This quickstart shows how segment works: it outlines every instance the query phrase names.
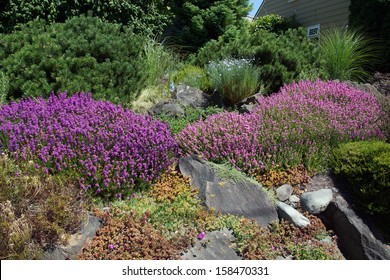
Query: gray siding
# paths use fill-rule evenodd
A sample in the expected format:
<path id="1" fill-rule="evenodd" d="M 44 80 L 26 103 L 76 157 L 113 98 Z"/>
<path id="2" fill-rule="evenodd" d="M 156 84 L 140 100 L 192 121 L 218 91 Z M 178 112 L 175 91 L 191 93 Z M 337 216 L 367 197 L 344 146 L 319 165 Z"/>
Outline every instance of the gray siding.
<path id="1" fill-rule="evenodd" d="M 330 26 L 344 27 L 348 25 L 348 21 L 350 0 L 297 0 L 290 2 L 287 0 L 264 0 L 264 2 L 257 13 L 255 17 L 263 16 L 267 14 L 277 14 L 287 18 L 295 15 L 298 22 L 304 26 L 308 26 L 316 24 L 321 24 L 321 27 L 332 27 Z"/>

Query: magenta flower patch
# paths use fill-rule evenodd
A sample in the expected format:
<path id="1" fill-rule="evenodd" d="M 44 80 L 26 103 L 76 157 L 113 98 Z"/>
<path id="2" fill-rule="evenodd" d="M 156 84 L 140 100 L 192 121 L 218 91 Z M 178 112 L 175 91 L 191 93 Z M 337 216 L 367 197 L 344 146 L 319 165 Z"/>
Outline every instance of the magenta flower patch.
<path id="1" fill-rule="evenodd" d="M 90 94 L 79 93 L 67 98 L 66 94 L 52 95 L 47 101 L 41 98 L 37 100 L 27 99 L 0 107 L 0 138 L 3 150 L 7 150 L 19 158 L 27 160 L 32 160 L 37 167 L 43 167 L 46 173 L 53 173 L 65 171 L 74 172 L 80 177 L 80 186 L 85 189 L 94 189 L 94 193 L 102 194 L 113 193 L 120 197 L 121 189 L 134 187 L 138 182 L 148 182 L 152 181 L 169 167 L 173 162 L 178 153 L 178 147 L 167 125 L 148 116 L 142 116 L 109 102 L 93 100 Z"/>
<path id="2" fill-rule="evenodd" d="M 259 98 L 259 104 L 252 114 L 224 113 L 214 115 L 205 120 L 189 125 L 176 137 L 184 155 L 199 154 L 204 158 L 218 163 L 228 162 L 238 169 L 251 175 L 273 168 L 290 167 L 303 163 L 309 168 L 314 169 L 326 166 L 331 148 L 341 142 L 353 140 L 377 138 L 385 138 L 383 128 L 385 115 L 376 99 L 370 94 L 351 87 L 344 83 L 317 81 L 304 81 L 284 86 L 279 92 L 268 97 Z"/>

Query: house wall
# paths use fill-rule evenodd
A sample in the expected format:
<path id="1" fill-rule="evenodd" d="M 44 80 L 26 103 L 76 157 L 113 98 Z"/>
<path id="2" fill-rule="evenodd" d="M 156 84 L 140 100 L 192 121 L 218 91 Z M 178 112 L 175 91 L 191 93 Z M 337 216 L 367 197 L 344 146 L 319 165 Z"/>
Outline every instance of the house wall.
<path id="1" fill-rule="evenodd" d="M 304 26 L 308 26 L 316 24 L 321 24 L 321 28 L 332 27 L 344 27 L 348 25 L 348 21 L 350 0 L 273 0 L 265 0 L 257 13 L 255 17 L 263 16 L 267 14 L 276 14 L 287 18 L 295 15 L 298 22 Z"/>

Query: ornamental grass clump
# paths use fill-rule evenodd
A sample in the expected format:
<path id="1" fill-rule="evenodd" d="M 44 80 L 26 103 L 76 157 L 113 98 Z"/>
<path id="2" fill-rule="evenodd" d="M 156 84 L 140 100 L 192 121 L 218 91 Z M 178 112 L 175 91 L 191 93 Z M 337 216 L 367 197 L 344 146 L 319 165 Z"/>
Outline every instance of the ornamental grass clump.
<path id="1" fill-rule="evenodd" d="M 225 113 L 217 114 L 193 124 L 187 126 L 181 133 L 176 136 L 184 154 L 198 154 L 209 160 L 219 163 L 228 162 L 239 170 L 251 175 L 256 176 L 270 170 L 291 168 L 302 164 L 311 171 L 319 170 L 327 166 L 330 150 L 334 146 L 341 142 L 361 139 L 384 138 L 384 114 L 377 100 L 370 94 L 353 88 L 344 83 L 317 81 L 304 81 L 284 86 L 279 92 L 268 97 L 262 97 L 258 100 L 259 104 L 251 114 Z"/>
<path id="2" fill-rule="evenodd" d="M 42 167 L 46 173 L 66 172 L 79 178 L 82 189 L 93 189 L 95 193 L 120 196 L 129 188 L 133 188 L 136 184 L 151 182 L 170 166 L 178 153 L 178 148 L 167 125 L 148 116 L 142 116 L 106 101 L 94 101 L 90 94 L 80 93 L 67 98 L 65 94 L 51 95 L 47 101 L 42 98 L 36 100 L 26 99 L 19 102 L 14 102 L 0 108 L 0 138 L 3 152 L 7 151 L 18 159 L 33 161 L 38 168 Z"/>
<path id="3" fill-rule="evenodd" d="M 252 65 L 251 61 L 247 59 L 225 59 L 217 62 L 211 62 L 207 67 L 207 71 L 210 81 L 212 87 L 216 89 L 220 93 L 225 104 L 229 106 L 233 106 L 243 99 L 252 95 L 255 94 L 259 87 L 260 81 L 260 69 L 257 67 Z"/>

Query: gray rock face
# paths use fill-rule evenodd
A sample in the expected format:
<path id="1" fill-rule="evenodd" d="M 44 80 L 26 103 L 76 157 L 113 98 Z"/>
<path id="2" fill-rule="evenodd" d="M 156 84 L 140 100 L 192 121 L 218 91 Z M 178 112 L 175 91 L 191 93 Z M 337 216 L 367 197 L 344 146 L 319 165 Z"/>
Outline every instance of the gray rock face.
<path id="1" fill-rule="evenodd" d="M 180 103 L 186 106 L 191 106 L 197 108 L 205 108 L 209 106 L 210 104 L 208 98 L 208 96 L 202 91 L 196 88 L 191 87 L 186 85 L 181 85 L 181 84 L 177 86 L 176 93 L 176 100 Z"/>
<path id="2" fill-rule="evenodd" d="M 257 99 L 261 97 L 262 95 L 262 93 L 257 93 L 253 95 L 252 96 L 245 98 L 238 103 L 237 106 L 241 114 L 245 113 L 249 113 L 253 111 L 255 107 L 259 104 L 258 103 Z"/>
<path id="3" fill-rule="evenodd" d="M 334 231 L 337 234 L 341 250 L 347 259 L 366 260 L 364 259 L 377 260 L 390 260 L 390 247 L 376 239 L 374 235 L 367 225 L 363 222 L 349 206 L 347 202 L 341 196 L 337 195 L 329 205 L 324 213 Z"/>
<path id="4" fill-rule="evenodd" d="M 101 225 L 101 221 L 96 217 L 89 215 L 87 223 L 83 227 L 80 233 L 71 236 L 69 241 L 66 246 L 57 246 L 53 248 L 50 248 L 45 251 L 43 257 L 46 260 L 60 260 L 75 259 L 78 254 L 80 254 L 83 247 L 86 243 L 92 240 L 95 236 L 97 231 Z"/>
<path id="5" fill-rule="evenodd" d="M 331 189 L 322 189 L 317 191 L 309 192 L 302 194 L 300 200 L 302 208 L 312 214 L 318 214 L 324 211 L 326 211 L 325 210 L 332 199 L 333 198 L 333 194 Z"/>
<path id="6" fill-rule="evenodd" d="M 295 195 L 291 195 L 289 198 L 289 202 L 291 203 L 295 203 L 294 204 L 299 202 L 300 201 L 299 197 Z"/>
<path id="7" fill-rule="evenodd" d="M 298 227 L 305 227 L 309 225 L 310 223 L 309 219 L 292 207 L 282 202 L 277 203 L 277 208 L 280 218 L 289 221 Z"/>
<path id="8" fill-rule="evenodd" d="M 183 109 L 176 101 L 172 100 L 164 100 L 162 101 L 161 101 L 150 109 L 149 112 L 151 115 L 155 115 L 164 114 L 170 116 L 176 117 L 180 117 L 184 116 L 185 113 Z"/>
<path id="9" fill-rule="evenodd" d="M 224 230 L 206 233 L 205 237 L 201 240 L 197 240 L 194 246 L 184 253 L 181 257 L 182 260 L 242 260 L 241 256 L 238 256 L 232 242 L 233 242 L 234 238 L 231 232 L 226 229 L 222 229 Z"/>
<path id="10" fill-rule="evenodd" d="M 286 201 L 291 195 L 293 191 L 293 187 L 291 185 L 285 184 L 276 189 L 276 194 L 279 201 Z"/>
<path id="11" fill-rule="evenodd" d="M 190 177 L 192 186 L 198 190 L 198 195 L 206 207 L 213 208 L 218 212 L 226 214 L 232 214 L 245 217 L 256 220 L 259 225 L 266 226 L 270 223 L 278 221 L 276 209 L 272 201 L 267 194 L 262 188 L 260 184 L 250 180 L 242 175 L 241 178 L 224 178 L 221 175 L 221 170 L 218 170 L 209 163 L 197 156 L 191 156 L 179 159 L 179 167 L 182 174 Z M 228 169 L 222 172 L 230 174 Z"/>

